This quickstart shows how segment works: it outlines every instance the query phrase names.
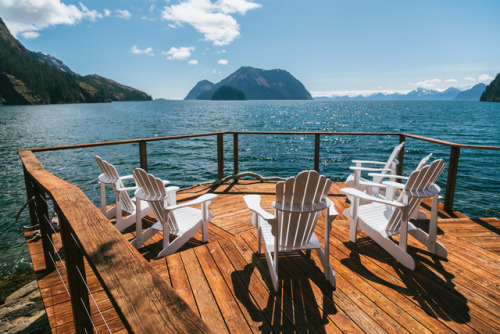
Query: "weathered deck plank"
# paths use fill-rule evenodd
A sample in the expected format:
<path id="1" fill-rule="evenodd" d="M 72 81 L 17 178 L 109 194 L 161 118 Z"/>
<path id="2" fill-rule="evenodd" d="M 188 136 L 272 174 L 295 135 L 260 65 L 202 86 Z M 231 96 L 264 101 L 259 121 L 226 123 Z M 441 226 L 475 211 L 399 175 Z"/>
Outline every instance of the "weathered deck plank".
<path id="1" fill-rule="evenodd" d="M 179 203 L 210 191 L 219 195 L 210 208 L 215 216 L 209 227 L 209 244 L 203 244 L 199 233 L 177 253 L 158 260 L 156 255 L 161 246 L 161 233 L 148 241 L 139 251 L 167 283 L 214 332 L 332 332 L 416 332 L 423 333 L 447 331 L 462 332 L 500 332 L 500 220 L 496 218 L 471 219 L 458 212 L 446 214 L 440 204 L 438 240 L 445 245 L 449 253 L 448 260 L 441 259 L 424 250 L 417 242 L 409 238 L 409 252 L 416 258 L 417 266 L 415 272 L 404 268 L 375 243 L 361 234 L 357 244 L 348 243 L 349 224 L 341 214 L 349 205 L 340 191 L 342 183 L 333 183 L 329 197 L 340 215 L 334 223 L 330 236 L 330 261 L 337 275 L 337 289 L 333 290 L 324 278 L 320 262 L 316 254 L 294 253 L 280 257 L 280 292 L 274 293 L 265 258 L 256 254 L 256 233 L 250 222 L 250 214 L 241 198 L 246 194 L 261 194 L 263 207 L 271 212 L 275 182 L 241 181 L 237 183 L 217 187 L 201 186 L 181 192 L 178 198 Z M 38 281 L 53 333 L 74 333 L 70 299 L 56 271 L 46 274 L 39 273 Z M 96 308 L 91 304 L 93 319 L 99 331 L 125 332 L 125 328 L 90 267 L 86 265 L 87 281 L 107 324 L 101 318 Z M 40 242 L 27 242 L 36 272 L 45 268 Z M 61 261 L 56 263 L 65 284 L 67 282 Z M 133 228 L 126 231 L 125 237 L 129 240 L 133 239 L 135 232 Z M 320 220 L 317 231 L 320 242 L 324 242 Z M 429 215 L 430 203 L 426 201 L 421 208 Z M 57 238 L 53 238 L 57 249 L 61 247 Z M 422 220 L 417 223 L 424 227 L 429 222 Z"/>

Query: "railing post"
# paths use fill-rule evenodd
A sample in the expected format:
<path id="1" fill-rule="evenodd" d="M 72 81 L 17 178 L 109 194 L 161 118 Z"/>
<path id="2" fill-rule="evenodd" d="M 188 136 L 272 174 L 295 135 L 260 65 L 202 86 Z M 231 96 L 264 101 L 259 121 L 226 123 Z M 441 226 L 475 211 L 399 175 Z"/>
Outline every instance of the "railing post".
<path id="1" fill-rule="evenodd" d="M 30 200 L 29 207 L 31 225 L 39 225 L 45 265 L 45 270 L 50 271 L 55 269 L 54 263 L 55 259 L 54 249 L 52 241 L 52 234 L 49 217 L 48 206 L 45 200 L 45 194 L 37 188 L 32 181 L 23 165 L 25 182 L 28 200 Z"/>
<path id="2" fill-rule="evenodd" d="M 224 163 L 223 144 L 223 134 L 219 133 L 218 135 L 217 133 L 217 151 L 218 171 L 218 180 L 222 180 L 224 177 Z"/>
<path id="3" fill-rule="evenodd" d="M 140 141 L 139 144 L 140 163 L 141 168 L 146 171 L 148 171 L 147 152 L 147 142 L 145 141 Z"/>
<path id="4" fill-rule="evenodd" d="M 398 155 L 398 162 L 396 174 L 401 176 L 403 173 L 403 169 L 404 155 L 405 147 L 402 148 L 404 149 L 401 149 Z M 405 142 L 405 135 L 400 134 L 399 137 L 399 144 L 401 144 Z M 400 180 L 399 182 L 401 182 Z"/>
<path id="5" fill-rule="evenodd" d="M 444 206 L 444 210 L 449 213 L 453 212 L 453 207 L 454 197 L 456 185 L 456 180 L 458 171 L 458 167 L 460 151 L 460 147 L 452 146 L 450 150 L 450 157 L 447 176 L 446 190 L 445 195 Z"/>
<path id="6" fill-rule="evenodd" d="M 236 175 L 239 173 L 239 154 L 238 139 L 238 135 L 237 133 L 233 133 L 233 174 Z"/>
<path id="7" fill-rule="evenodd" d="M 62 241 L 65 254 L 66 271 L 68 282 L 68 286 L 71 302 L 75 329 L 77 333 L 93 333 L 94 331 L 90 315 L 91 315 L 88 291 L 86 285 L 86 280 L 84 260 L 80 247 L 72 235 L 72 230 L 67 221 L 58 208 L 58 214 Z"/>
<path id="8" fill-rule="evenodd" d="M 320 134 L 315 134 L 315 139 L 314 158 L 314 170 L 318 172 L 319 174 L 319 170 L 320 152 Z"/>

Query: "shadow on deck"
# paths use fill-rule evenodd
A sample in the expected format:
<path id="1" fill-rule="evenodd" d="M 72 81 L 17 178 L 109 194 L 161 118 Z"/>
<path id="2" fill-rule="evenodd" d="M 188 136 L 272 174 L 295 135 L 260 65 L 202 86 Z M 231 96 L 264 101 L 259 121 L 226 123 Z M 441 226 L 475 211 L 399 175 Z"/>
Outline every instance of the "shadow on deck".
<path id="1" fill-rule="evenodd" d="M 203 244 L 199 233 L 177 253 L 161 259 L 155 257 L 161 247 L 161 233 L 149 241 L 138 251 L 208 325 L 215 333 L 232 332 L 311 332 L 315 333 L 338 332 L 434 332 L 443 331 L 470 332 L 475 331 L 500 332 L 500 220 L 496 218 L 471 219 L 457 212 L 450 215 L 439 209 L 439 240 L 448 250 L 448 259 L 444 260 L 424 250 L 419 243 L 409 239 L 409 251 L 416 261 L 416 271 L 407 270 L 370 239 L 361 235 L 356 244 L 348 242 L 349 224 L 341 214 L 348 205 L 340 190 L 342 183 L 333 184 L 329 195 L 339 215 L 331 231 L 330 262 L 336 274 L 337 287 L 334 291 L 323 276 L 321 264 L 315 253 L 292 252 L 279 259 L 280 291 L 274 292 L 265 258 L 255 253 L 257 245 L 256 232 L 250 222 L 250 214 L 241 198 L 247 194 L 260 194 L 264 208 L 271 212 L 275 182 L 241 181 L 219 186 L 200 186 L 178 193 L 178 203 L 208 192 L 219 194 L 210 207 L 215 217 L 209 225 L 209 243 Z M 67 282 L 61 260 L 56 262 L 61 273 L 39 274 L 38 280 L 53 333 L 68 333 L 74 331 L 69 298 L 59 275 Z M 102 315 L 91 302 L 94 322 L 98 331 L 126 332 L 122 322 L 87 264 L 87 282 Z M 40 242 L 27 241 L 36 272 L 44 264 Z M 128 240 L 133 239 L 135 231 L 131 227 L 123 235 Z M 317 234 L 323 243 L 320 219 Z M 429 220 L 421 220 L 416 223 L 425 228 Z M 421 206 L 429 214 L 430 201 Z M 55 237 L 56 247 L 61 248 L 60 241 Z M 146 218 L 150 224 L 154 218 Z"/>

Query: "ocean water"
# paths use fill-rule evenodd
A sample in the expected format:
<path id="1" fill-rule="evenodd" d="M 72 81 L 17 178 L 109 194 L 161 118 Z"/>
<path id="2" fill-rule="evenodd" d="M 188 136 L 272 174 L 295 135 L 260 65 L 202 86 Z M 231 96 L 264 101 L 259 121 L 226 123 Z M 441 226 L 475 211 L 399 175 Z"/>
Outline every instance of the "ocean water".
<path id="1" fill-rule="evenodd" d="M 153 101 L 149 102 L 120 102 L 105 104 L 88 104 L 29 106 L 0 106 L 0 188 L 2 192 L 0 199 L 0 279 L 30 265 L 24 239 L 18 226 L 30 224 L 27 209 L 20 215 L 19 223 L 15 224 L 16 215 L 26 201 L 22 167 L 16 150 L 23 148 L 64 145 L 94 142 L 222 131 L 282 131 L 405 132 L 463 144 L 500 146 L 500 103 L 437 101 L 430 102 L 420 101 L 239 101 Z M 305 169 L 313 169 L 314 136 L 300 135 L 239 135 L 239 172 L 252 171 L 267 176 L 292 176 Z M 199 138 L 147 143 L 149 171 L 159 177 L 171 180 L 172 184 L 185 187 L 217 178 L 217 158 L 216 137 Z M 473 217 L 500 217 L 500 151 L 461 149 L 454 209 Z M 37 157 L 48 171 L 80 187 L 94 203 L 98 204 L 98 169 L 94 159 L 95 153 L 113 163 L 121 174 L 129 174 L 139 163 L 138 144 L 38 153 Z M 349 173 L 350 159 L 386 160 L 392 149 L 398 142 L 398 136 L 321 136 L 320 172 L 335 181 L 343 181 Z M 433 153 L 433 158 L 449 159 L 450 148 L 408 138 L 405 147 L 404 173 L 409 173 L 426 154 Z M 225 175 L 232 175 L 232 135 L 224 138 Z M 446 169 L 438 182 L 444 187 L 446 176 Z"/>

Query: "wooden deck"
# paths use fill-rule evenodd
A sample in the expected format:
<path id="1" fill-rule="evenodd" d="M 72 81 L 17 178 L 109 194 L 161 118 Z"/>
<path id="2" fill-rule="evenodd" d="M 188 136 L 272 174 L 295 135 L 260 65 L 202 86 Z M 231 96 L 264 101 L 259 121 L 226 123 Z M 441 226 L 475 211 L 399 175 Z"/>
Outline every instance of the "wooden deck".
<path id="1" fill-rule="evenodd" d="M 274 194 L 275 182 L 242 181 L 215 187 L 199 186 L 179 193 L 178 202 L 209 192 L 217 193 L 218 197 L 210 207 L 215 216 L 209 227 L 209 243 L 203 244 L 199 234 L 177 253 L 162 259 L 154 258 L 161 246 L 161 234 L 148 242 L 138 251 L 207 324 L 215 333 L 232 332 L 370 332 L 479 332 L 500 333 L 500 220 L 496 218 L 471 219 L 457 212 L 450 216 L 440 208 L 438 240 L 445 245 L 449 252 L 448 261 L 432 255 L 410 237 L 409 252 L 416 258 L 417 266 L 416 271 L 410 271 L 399 264 L 369 238 L 360 238 L 356 245 L 348 242 L 348 223 L 341 214 L 334 223 L 330 239 L 330 262 L 336 274 L 337 287 L 334 291 L 322 275 L 322 268 L 314 251 L 309 258 L 305 253 L 291 253 L 282 257 L 279 268 L 280 292 L 274 293 L 265 257 L 256 255 L 256 233 L 250 222 L 250 214 L 241 198 L 247 194 L 261 194 L 264 207 L 270 211 Z M 53 333 L 74 333 L 69 297 L 62 282 L 66 280 L 63 264 L 56 255 L 58 271 L 43 273 L 44 268 L 41 242 L 29 240 L 31 232 L 26 232 L 27 241 Z M 98 332 L 126 332 L 125 328 L 94 274 L 87 264 L 87 282 L 92 295 L 90 302 L 93 320 Z M 339 214 L 348 206 L 345 196 L 340 194 L 341 182 L 331 187 L 330 196 Z M 129 241 L 135 236 L 130 228 L 123 236 Z M 56 249 L 60 249 L 61 243 L 57 236 L 52 236 Z M 322 242 L 321 219 L 316 234 Z M 430 207 L 428 202 L 423 204 L 423 209 L 428 212 Z M 417 221 L 424 228 L 428 221 Z M 64 252 L 58 251 L 61 258 Z"/>

